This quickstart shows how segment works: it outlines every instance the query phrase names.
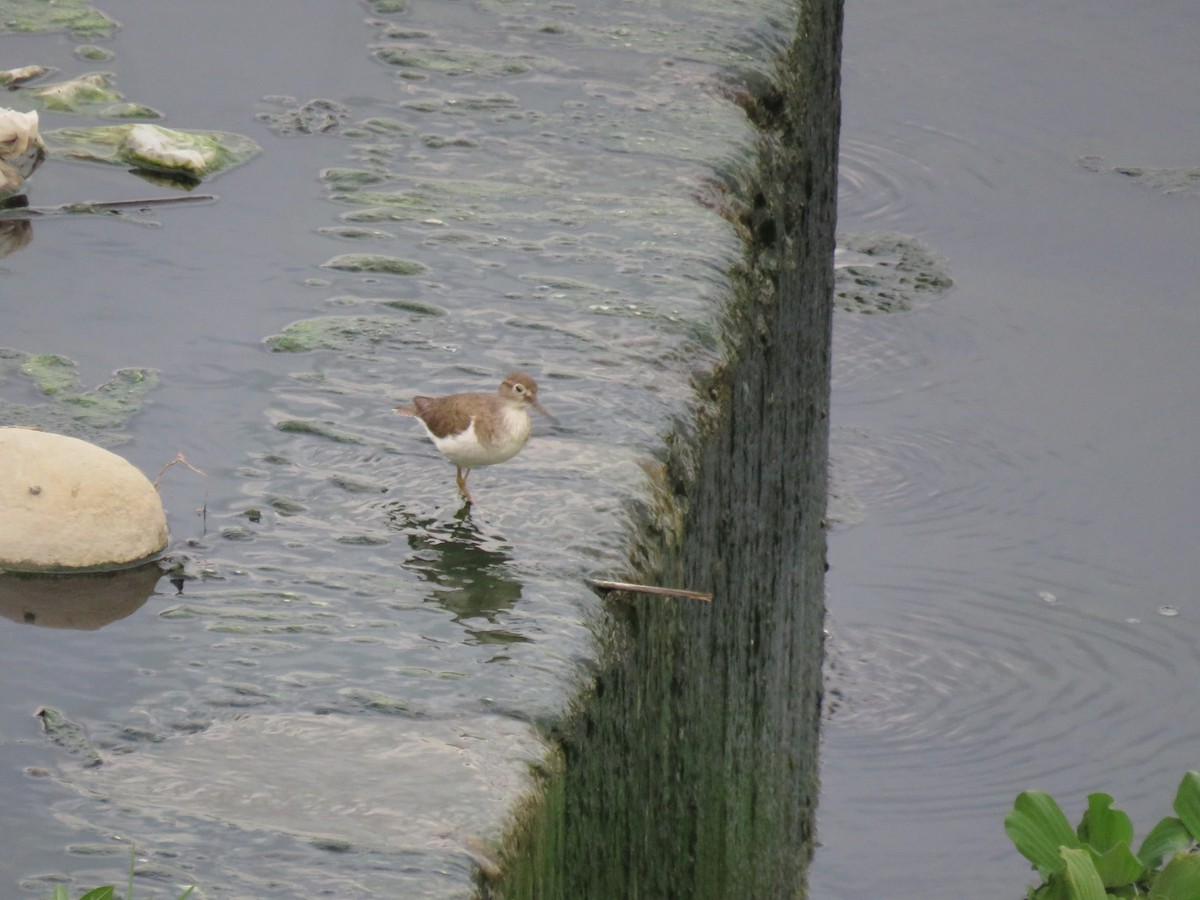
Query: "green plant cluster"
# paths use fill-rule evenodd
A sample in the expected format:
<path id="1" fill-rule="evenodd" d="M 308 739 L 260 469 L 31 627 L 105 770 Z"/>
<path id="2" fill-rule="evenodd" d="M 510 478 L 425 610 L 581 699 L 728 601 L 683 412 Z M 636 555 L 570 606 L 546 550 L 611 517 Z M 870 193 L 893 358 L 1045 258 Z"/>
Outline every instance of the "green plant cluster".
<path id="1" fill-rule="evenodd" d="M 114 894 L 115 888 L 111 884 L 93 889 L 82 895 L 78 900 L 118 900 L 118 895 Z M 59 885 L 56 889 L 50 900 L 70 900 L 66 887 Z M 187 900 L 195 888 L 189 887 L 180 896 L 179 900 Z M 132 898 L 132 892 L 126 896 Z"/>
<path id="2" fill-rule="evenodd" d="M 108 885 L 95 888 L 80 896 L 78 900 L 120 900 L 113 885 Z M 136 848 L 131 847 L 127 892 L 124 900 L 133 900 L 133 885 L 135 873 L 136 857 Z M 67 887 L 63 885 L 57 885 L 49 900 L 71 900 Z M 195 888 L 192 886 L 185 889 L 177 900 L 189 900 Z"/>
<path id="3" fill-rule="evenodd" d="M 1104 900 L 1111 897 L 1144 897 L 1148 900 L 1200 900 L 1200 853 L 1196 852 L 1200 836 L 1200 772 L 1190 770 L 1182 779 L 1174 801 L 1175 816 L 1165 817 L 1152 829 L 1135 854 L 1132 849 L 1133 827 L 1127 814 L 1112 807 L 1113 797 L 1103 793 L 1089 794 L 1088 807 L 1077 828 L 1073 830 L 1053 797 L 1041 791 L 1025 791 L 1016 797 L 1012 811 L 1005 817 L 1005 830 L 1021 854 L 1031 861 L 1044 882 L 1028 890 L 1028 900 Z"/>

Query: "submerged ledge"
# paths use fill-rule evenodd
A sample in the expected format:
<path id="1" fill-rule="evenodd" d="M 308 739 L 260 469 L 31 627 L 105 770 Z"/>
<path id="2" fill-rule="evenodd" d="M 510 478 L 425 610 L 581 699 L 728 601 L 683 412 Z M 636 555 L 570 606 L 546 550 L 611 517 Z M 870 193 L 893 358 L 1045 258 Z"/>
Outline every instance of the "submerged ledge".
<path id="1" fill-rule="evenodd" d="M 842 2 L 811 0 L 800 6 L 791 43 L 783 43 L 767 79 L 734 81 L 729 89 L 758 130 L 752 158 L 711 199 L 744 241 L 743 259 L 730 270 L 731 293 L 722 330 L 723 362 L 710 374 L 697 378 L 693 417 L 666 438 L 670 455 L 656 482 L 656 502 L 638 517 L 632 582 L 673 585 L 713 594 L 711 603 L 613 593 L 597 626 L 601 665 L 554 739 L 554 751 L 539 776 L 539 790 L 516 812 L 498 867 L 480 873 L 482 898 L 664 897 L 703 898 L 802 896 L 813 840 L 821 682 L 830 357 Z"/>

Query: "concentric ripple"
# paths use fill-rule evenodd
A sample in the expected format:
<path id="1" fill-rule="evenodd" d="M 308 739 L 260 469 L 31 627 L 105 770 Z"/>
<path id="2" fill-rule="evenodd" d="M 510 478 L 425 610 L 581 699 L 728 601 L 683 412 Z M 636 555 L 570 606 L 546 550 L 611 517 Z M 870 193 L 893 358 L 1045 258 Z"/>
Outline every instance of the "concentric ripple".
<path id="1" fill-rule="evenodd" d="M 922 164 L 889 147 L 869 143 L 859 140 L 849 139 L 842 142 L 839 161 L 839 217 L 844 220 L 865 223 L 889 222 L 900 218 L 910 204 L 909 198 L 912 193 L 910 181 L 930 183 L 930 174 Z"/>
<path id="2" fill-rule="evenodd" d="M 1191 687 L 1200 675 L 1200 654 L 1177 619 L 1155 616 L 1143 618 L 1098 613 L 1075 603 L 1059 604 L 1046 600 L 1071 591 L 1067 585 L 1036 592 L 1026 588 L 965 590 L 959 573 L 932 573 L 928 583 L 903 587 L 879 586 L 898 611 L 887 623 L 840 625 L 834 618 L 827 643 L 826 738 L 861 765 L 880 768 L 890 774 L 873 782 L 893 785 L 869 800 L 882 807 L 908 803 L 927 815 L 959 816 L 974 803 L 991 803 L 1015 784 L 1052 781 L 1056 775 L 1070 775 L 1085 761 L 1089 780 L 1097 786 L 1116 782 L 1131 761 L 1143 766 L 1164 738 L 1177 746 L 1195 746 L 1200 737 L 1200 720 L 1180 714 L 1191 707 Z M 1170 781 L 1177 761 L 1164 757 L 1159 772 Z"/>
<path id="3" fill-rule="evenodd" d="M 892 428 L 884 430 L 845 426 L 832 428 L 830 439 L 830 520 L 836 525 L 853 525 L 866 515 L 879 516 L 892 523 L 928 526 L 935 532 L 950 530 L 960 519 L 979 521 L 981 517 L 1012 514 L 1025 500 L 1034 496 L 1038 489 L 1024 461 L 1013 457 L 1013 450 L 990 442 L 986 436 L 976 433 Z"/>

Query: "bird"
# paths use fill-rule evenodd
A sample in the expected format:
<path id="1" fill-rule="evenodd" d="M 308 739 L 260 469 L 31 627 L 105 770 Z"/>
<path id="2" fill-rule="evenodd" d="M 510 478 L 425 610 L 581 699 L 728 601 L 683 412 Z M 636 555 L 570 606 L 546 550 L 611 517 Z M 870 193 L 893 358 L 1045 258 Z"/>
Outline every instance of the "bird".
<path id="1" fill-rule="evenodd" d="M 477 392 L 458 393 L 440 397 L 416 396 L 411 404 L 395 406 L 396 413 L 419 419 L 438 451 L 457 466 L 457 488 L 468 506 L 474 502 L 465 483 L 472 468 L 501 463 L 515 456 L 526 444 L 532 429 L 532 421 L 528 411 L 531 407 L 550 420 L 557 421 L 539 402 L 537 383 L 523 372 L 513 372 L 506 376 L 495 393 Z"/>

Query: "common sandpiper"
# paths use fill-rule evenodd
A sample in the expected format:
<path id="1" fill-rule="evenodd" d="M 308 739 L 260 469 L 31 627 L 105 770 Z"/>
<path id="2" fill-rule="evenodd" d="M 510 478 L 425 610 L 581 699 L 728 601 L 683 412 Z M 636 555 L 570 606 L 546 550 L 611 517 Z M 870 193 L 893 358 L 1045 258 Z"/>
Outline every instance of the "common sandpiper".
<path id="1" fill-rule="evenodd" d="M 537 385 L 532 378 L 522 372 L 513 372 L 506 377 L 495 393 L 475 392 L 460 393 L 439 397 L 416 396 L 411 405 L 402 405 L 395 408 L 398 413 L 416 418 L 422 423 L 437 449 L 457 466 L 456 484 L 467 504 L 474 503 L 465 483 L 471 469 L 503 462 L 513 457 L 524 447 L 531 433 L 532 422 L 528 411 L 531 407 L 552 421 L 557 421 L 539 403 Z"/>

